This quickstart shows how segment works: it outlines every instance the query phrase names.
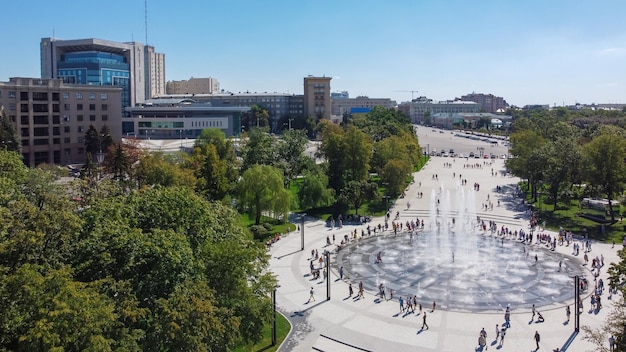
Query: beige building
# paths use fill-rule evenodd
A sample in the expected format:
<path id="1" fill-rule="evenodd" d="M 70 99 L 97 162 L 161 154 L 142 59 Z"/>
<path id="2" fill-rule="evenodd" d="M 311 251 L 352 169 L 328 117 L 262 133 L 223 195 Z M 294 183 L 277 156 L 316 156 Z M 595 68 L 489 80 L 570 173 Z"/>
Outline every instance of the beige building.
<path id="1" fill-rule="evenodd" d="M 188 80 L 174 81 L 167 81 L 167 93 L 165 93 L 169 95 L 178 94 L 215 94 L 219 93 L 219 83 L 217 79 L 211 77 L 207 78 L 196 78 L 192 77 Z"/>
<path id="2" fill-rule="evenodd" d="M 118 87 L 80 85 L 63 83 L 61 79 L 15 78 L 10 78 L 9 82 L 0 82 L 0 102 L 21 137 L 23 159 L 25 164 L 32 167 L 42 163 L 60 164 L 65 165 L 69 164 L 84 163 L 86 159 L 84 140 L 85 133 L 91 124 L 99 131 L 105 125 L 109 127 L 114 142 L 121 140 L 121 95 L 122 89 Z"/>
<path id="3" fill-rule="evenodd" d="M 422 96 L 410 102 L 403 102 L 398 106 L 398 110 L 408 115 L 413 123 L 429 123 L 425 116 L 428 115 L 433 116 L 434 114 L 447 113 L 453 114 L 458 113 L 479 113 L 481 106 L 474 102 L 456 100 L 454 101 L 443 101 L 435 102 L 431 99 Z"/>
<path id="4" fill-rule="evenodd" d="M 154 46 L 145 46 L 146 63 L 145 68 L 146 72 L 145 76 L 146 80 L 145 87 L 146 87 L 145 98 L 148 99 L 160 96 L 166 94 L 165 67 L 165 54 L 159 53 L 156 52 Z"/>
<path id="5" fill-rule="evenodd" d="M 323 118 L 330 120 L 331 114 L 330 83 L 331 77 L 315 77 L 310 75 L 304 78 L 304 116 L 316 116 L 318 119 Z"/>
<path id="6" fill-rule="evenodd" d="M 355 98 L 346 98 L 332 99 L 332 115 L 341 116 L 345 114 L 368 112 L 374 108 L 380 106 L 389 109 L 396 106 L 396 102 L 388 98 L 370 98 L 366 96 L 359 96 Z"/>

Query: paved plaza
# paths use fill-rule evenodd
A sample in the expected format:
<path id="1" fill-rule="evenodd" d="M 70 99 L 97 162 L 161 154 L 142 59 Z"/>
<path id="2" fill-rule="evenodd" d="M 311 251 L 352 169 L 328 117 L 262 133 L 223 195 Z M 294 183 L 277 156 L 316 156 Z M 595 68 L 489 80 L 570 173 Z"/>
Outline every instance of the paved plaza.
<path id="1" fill-rule="evenodd" d="M 594 283 L 588 267 L 583 265 L 582 255 L 573 255 L 571 246 L 559 245 L 551 252 L 544 244 L 524 243 L 511 235 L 501 236 L 496 232 L 477 230 L 476 224 L 463 220 L 476 217 L 513 231 L 529 231 L 529 214 L 515 192 L 516 178 L 503 174 L 504 162 L 499 159 L 469 159 L 434 157 L 415 177 L 405 196 L 390 209 L 390 225 L 397 213 L 402 224 L 418 218 L 426 224 L 412 235 L 404 229 L 395 234 L 391 229 L 367 236 L 367 226 L 384 225 L 384 218 L 376 218 L 368 224 L 330 228 L 326 222 L 306 218 L 304 225 L 304 250 L 301 250 L 301 236 L 297 231 L 285 236 L 270 249 L 270 268 L 278 276 L 277 302 L 278 310 L 292 322 L 293 329 L 279 351 L 477 351 L 479 332 L 484 327 L 487 332 L 487 348 L 502 351 L 535 351 L 535 331 L 541 334 L 540 351 L 551 351 L 558 347 L 565 351 L 594 351 L 594 346 L 582 339 L 583 333 L 573 334 L 573 314 L 570 322 L 566 323 L 565 307 L 569 304 L 573 311 L 573 275 L 583 275 Z M 330 251 L 330 300 L 326 300 L 326 282 L 323 276 L 314 279 L 310 271 L 311 250 Z M 603 309 L 589 312 L 589 290 L 584 295 L 584 310 L 581 316 L 581 325 L 601 327 L 613 303 L 603 294 Z M 605 263 L 600 276 L 606 283 L 607 264 L 617 260 L 618 247 L 594 242 L 590 257 L 603 255 Z M 511 323 L 503 343 L 495 342 L 495 325 L 503 325 L 505 306 L 511 308 Z M 414 296 L 425 310 L 408 313 L 400 311 L 398 297 Z M 539 323 L 531 312 L 533 303 L 546 320 Z M 360 281 L 365 287 L 365 298 L 356 298 Z M 382 282 L 386 288 L 386 299 L 379 298 L 378 287 Z M 433 203 L 440 199 L 441 214 L 433 215 Z M 340 242 L 347 235 L 351 242 L 338 251 Z M 459 188 L 459 174 L 468 181 Z M 425 313 L 428 327 L 421 330 Z M 475 182 L 480 185 L 479 191 L 471 191 Z M 348 294 L 348 284 L 353 286 L 353 297 Z M 333 234 L 335 243 L 326 244 Z M 309 300 L 311 287 L 315 300 Z M 392 300 L 389 296 L 389 289 L 395 292 Z M 376 262 L 380 251 L 382 262 Z M 433 300 L 438 304 L 432 312 Z M 291 222 L 299 223 L 296 216 Z M 357 239 L 352 239 L 356 229 Z"/>

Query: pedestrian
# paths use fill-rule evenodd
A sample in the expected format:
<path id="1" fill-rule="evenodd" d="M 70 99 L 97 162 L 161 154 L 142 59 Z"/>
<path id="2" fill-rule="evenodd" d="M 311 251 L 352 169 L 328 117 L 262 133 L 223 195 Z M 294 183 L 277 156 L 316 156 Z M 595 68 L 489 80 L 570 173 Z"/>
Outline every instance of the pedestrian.
<path id="1" fill-rule="evenodd" d="M 364 298 L 364 288 L 362 280 L 359 284 L 359 296 L 360 298 Z"/>
<path id="2" fill-rule="evenodd" d="M 427 330 L 428 328 L 429 330 L 429 328 L 427 324 L 427 316 L 426 312 L 424 312 L 423 319 L 423 324 L 421 328 L 423 330 L 425 326 Z"/>
<path id="3" fill-rule="evenodd" d="M 568 304 L 566 307 L 566 311 L 567 323 L 569 323 L 571 314 L 570 306 Z"/>
<path id="4" fill-rule="evenodd" d="M 353 293 L 353 288 L 351 283 L 349 283 L 349 298 L 352 297 Z"/>
<path id="5" fill-rule="evenodd" d="M 436 303 L 437 302 L 433 301 L 432 310 L 432 312 L 434 312 L 436 308 Z"/>
<path id="6" fill-rule="evenodd" d="M 500 331 L 499 326 L 497 323 L 495 328 L 496 336 L 496 341 L 497 341 L 500 335 Z"/>
<path id="7" fill-rule="evenodd" d="M 533 321 L 536 313 L 536 311 L 535 304 L 533 304 L 532 307 L 532 319 Z"/>
<path id="8" fill-rule="evenodd" d="M 343 279 L 344 269 L 344 268 L 342 265 L 339 270 L 340 278 L 341 279 Z"/>
<path id="9" fill-rule="evenodd" d="M 534 339 L 536 343 L 536 347 L 537 351 L 539 349 L 540 335 L 538 332 L 537 330 L 534 336 Z"/>
<path id="10" fill-rule="evenodd" d="M 399 301 L 400 309 L 402 310 L 399 312 L 404 312 L 405 307 L 404 306 L 404 300 L 402 296 L 400 296 Z"/>
<path id="11" fill-rule="evenodd" d="M 314 293 L 314 289 L 312 286 L 310 289 L 310 296 L 308 301 L 307 302 L 308 304 L 311 300 L 315 301 Z"/>
<path id="12" fill-rule="evenodd" d="M 613 335 L 611 335 L 608 340 L 609 340 L 609 348 L 610 352 L 613 352 L 615 349 L 615 339 Z"/>

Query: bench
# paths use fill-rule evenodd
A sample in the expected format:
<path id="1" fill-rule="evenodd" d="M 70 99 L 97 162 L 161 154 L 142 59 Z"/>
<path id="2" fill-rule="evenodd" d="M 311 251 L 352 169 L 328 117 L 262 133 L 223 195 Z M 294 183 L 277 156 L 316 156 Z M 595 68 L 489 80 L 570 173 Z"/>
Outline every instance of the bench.
<path id="1" fill-rule="evenodd" d="M 581 213 L 577 214 L 581 217 L 591 220 L 595 222 L 603 224 L 607 224 L 611 223 L 611 220 L 610 219 L 606 219 L 606 217 L 598 215 L 587 214 L 583 213 Z"/>

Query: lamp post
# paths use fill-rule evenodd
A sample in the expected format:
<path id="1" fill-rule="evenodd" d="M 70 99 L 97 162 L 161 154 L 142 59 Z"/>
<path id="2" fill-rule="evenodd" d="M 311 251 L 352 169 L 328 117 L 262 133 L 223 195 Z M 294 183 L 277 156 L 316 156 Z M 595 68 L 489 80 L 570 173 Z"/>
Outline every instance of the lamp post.
<path id="1" fill-rule="evenodd" d="M 273 288 L 271 295 L 272 302 L 273 306 L 273 312 L 272 333 L 272 341 L 271 343 L 273 347 L 274 345 L 275 347 L 277 338 L 276 337 L 277 333 L 276 304 L 276 291 L 279 286 L 280 288 L 280 285 L 278 285 Z"/>
<path id="2" fill-rule="evenodd" d="M 330 251 L 327 250 L 325 253 L 326 259 L 326 274 L 327 294 L 327 300 L 330 300 L 330 281 L 331 283 L 330 276 Z"/>
<path id="3" fill-rule="evenodd" d="M 182 134 L 183 130 L 181 128 L 179 131 L 180 147 L 182 149 L 183 149 L 183 145 Z"/>
<path id="4" fill-rule="evenodd" d="M 101 177 L 101 164 L 103 163 L 105 155 L 100 148 L 100 151 L 96 154 L 98 166 L 98 179 L 102 178 Z"/>
<path id="5" fill-rule="evenodd" d="M 304 219 L 306 215 L 304 212 L 302 215 L 301 213 L 301 223 L 300 227 L 301 233 L 301 250 L 304 250 Z"/>
<path id="6" fill-rule="evenodd" d="M 382 197 L 385 203 L 385 208 L 387 214 L 389 210 L 389 204 L 388 204 L 391 197 L 392 196 L 386 195 L 385 195 Z"/>

